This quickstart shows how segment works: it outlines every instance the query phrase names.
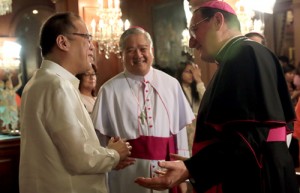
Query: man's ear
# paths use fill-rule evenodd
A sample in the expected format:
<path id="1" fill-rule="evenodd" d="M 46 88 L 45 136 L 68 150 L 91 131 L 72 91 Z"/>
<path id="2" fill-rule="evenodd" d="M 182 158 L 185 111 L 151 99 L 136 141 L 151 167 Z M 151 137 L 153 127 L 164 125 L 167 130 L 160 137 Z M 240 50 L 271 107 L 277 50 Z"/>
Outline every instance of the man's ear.
<path id="1" fill-rule="evenodd" d="M 60 35 L 58 37 L 57 35 L 56 42 L 57 46 L 62 50 L 66 50 L 65 51 L 69 49 L 70 44 L 66 36 Z"/>
<path id="2" fill-rule="evenodd" d="M 154 59 L 154 48 L 152 47 L 153 48 L 149 48 L 151 49 L 150 52 Z"/>
<path id="3" fill-rule="evenodd" d="M 222 27 L 222 26 L 224 23 L 224 17 L 222 13 L 218 12 L 216 14 L 215 12 L 214 19 L 214 25 L 217 31 L 218 30 Z"/>

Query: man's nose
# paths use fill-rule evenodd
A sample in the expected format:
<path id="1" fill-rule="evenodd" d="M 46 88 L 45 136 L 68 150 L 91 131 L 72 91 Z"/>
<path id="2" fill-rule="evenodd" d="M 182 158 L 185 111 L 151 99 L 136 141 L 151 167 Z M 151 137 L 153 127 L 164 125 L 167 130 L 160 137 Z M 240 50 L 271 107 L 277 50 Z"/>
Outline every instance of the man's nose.
<path id="1" fill-rule="evenodd" d="M 138 49 L 135 50 L 135 55 L 139 57 L 142 55 L 142 52 Z"/>
<path id="2" fill-rule="evenodd" d="M 89 41 L 89 48 L 90 50 L 94 50 L 95 48 L 94 43 L 93 45 L 93 41 Z"/>

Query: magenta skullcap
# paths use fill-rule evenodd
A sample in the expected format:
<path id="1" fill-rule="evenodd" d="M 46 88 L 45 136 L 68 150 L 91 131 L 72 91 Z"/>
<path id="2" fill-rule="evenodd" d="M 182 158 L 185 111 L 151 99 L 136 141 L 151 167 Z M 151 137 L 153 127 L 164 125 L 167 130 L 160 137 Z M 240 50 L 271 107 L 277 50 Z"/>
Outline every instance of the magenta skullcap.
<path id="1" fill-rule="evenodd" d="M 210 0 L 208 1 L 203 3 L 198 6 L 195 10 L 200 9 L 198 8 L 203 8 L 207 7 L 208 8 L 212 8 L 222 10 L 230 13 L 236 15 L 236 13 L 234 9 L 227 3 L 221 0 Z"/>

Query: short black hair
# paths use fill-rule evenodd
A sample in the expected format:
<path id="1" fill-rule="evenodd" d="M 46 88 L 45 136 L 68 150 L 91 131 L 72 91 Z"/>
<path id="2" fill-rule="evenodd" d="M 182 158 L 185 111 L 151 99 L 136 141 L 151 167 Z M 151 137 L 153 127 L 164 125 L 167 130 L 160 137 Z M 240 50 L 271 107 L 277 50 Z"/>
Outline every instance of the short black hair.
<path id="1" fill-rule="evenodd" d="M 282 66 L 284 74 L 287 73 L 291 72 L 295 72 L 296 69 L 295 68 L 293 65 L 288 65 L 283 67 Z"/>
<path id="2" fill-rule="evenodd" d="M 188 61 L 180 62 L 180 63 L 179 67 L 177 69 L 176 76 L 181 86 L 182 86 L 182 75 L 187 65 L 193 65 L 194 63 L 194 61 L 192 60 L 186 60 Z M 199 94 L 197 88 L 197 84 L 195 80 L 193 80 L 190 86 L 191 88 L 191 93 L 194 100 L 196 102 L 200 101 Z M 187 95 L 183 89 L 184 94 L 187 96 Z"/>
<path id="3" fill-rule="evenodd" d="M 82 81 L 85 73 L 80 73 L 82 74 L 77 74 L 76 77 L 80 80 L 79 85 L 79 90 L 82 84 Z M 97 68 L 95 64 L 91 64 L 92 68 L 97 75 Z M 92 96 L 96 97 L 97 95 L 96 91 L 97 90 L 93 89 L 91 95 L 92 93 Z"/>
<path id="4" fill-rule="evenodd" d="M 287 56 L 281 55 L 282 56 L 278 56 L 278 59 L 281 61 L 287 63 L 285 64 L 289 64 L 289 58 Z"/>
<path id="5" fill-rule="evenodd" d="M 70 32 L 70 29 L 76 29 L 75 24 L 74 26 L 73 21 L 81 19 L 80 16 L 77 15 L 71 12 L 64 12 L 60 13 L 57 13 L 49 17 L 45 23 L 43 25 L 40 32 L 40 46 L 42 54 L 42 56 L 44 56 L 51 52 L 52 49 L 56 43 L 56 37 L 62 34 L 66 34 Z"/>

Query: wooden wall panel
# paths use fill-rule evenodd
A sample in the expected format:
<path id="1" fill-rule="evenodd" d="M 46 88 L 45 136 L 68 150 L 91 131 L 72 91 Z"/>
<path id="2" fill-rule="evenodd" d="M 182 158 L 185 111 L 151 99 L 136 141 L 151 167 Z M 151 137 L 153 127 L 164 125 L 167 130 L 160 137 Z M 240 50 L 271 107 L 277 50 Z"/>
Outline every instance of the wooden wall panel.
<path id="1" fill-rule="evenodd" d="M 128 19 L 132 26 L 139 26 L 143 28 L 147 31 L 153 36 L 152 23 L 152 9 L 155 5 L 169 2 L 173 0 L 151 0 L 153 1 L 145 0 L 130 0 L 126 1 L 124 0 L 120 2 L 122 13 L 122 20 Z M 111 54 L 109 59 L 106 59 L 102 54 L 97 52 L 97 56 L 96 60 L 97 64 L 97 91 L 103 83 L 117 74 L 123 71 L 124 69 L 120 59 L 115 54 Z M 90 0 L 84 0 L 79 2 L 83 4 L 83 1 L 87 5 L 91 5 Z M 89 25 L 91 21 L 86 21 L 87 25 Z"/>
<path id="2" fill-rule="evenodd" d="M 19 138 L 9 139 L 1 139 L 1 138 L 5 138 L 7 137 L 3 137 L 0 133 L 0 191 L 2 193 L 18 193 L 19 191 L 19 182 L 18 178 L 19 172 L 19 165 L 20 145 L 20 140 Z"/>
<path id="3" fill-rule="evenodd" d="M 15 35 L 15 26 L 20 18 L 19 17 L 23 16 L 22 13 L 26 10 L 34 7 L 38 7 L 40 6 L 45 7 L 49 7 L 49 9 L 54 9 L 54 4 L 50 1 L 52 0 L 38 0 L 40 1 L 32 0 L 13 0 L 12 3 L 12 12 L 5 15 L 0 16 L 0 36 L 5 37 L 14 37 Z"/>

